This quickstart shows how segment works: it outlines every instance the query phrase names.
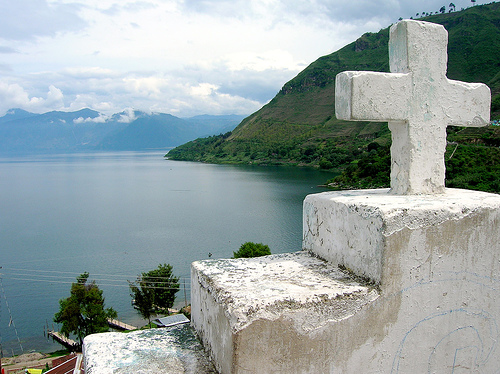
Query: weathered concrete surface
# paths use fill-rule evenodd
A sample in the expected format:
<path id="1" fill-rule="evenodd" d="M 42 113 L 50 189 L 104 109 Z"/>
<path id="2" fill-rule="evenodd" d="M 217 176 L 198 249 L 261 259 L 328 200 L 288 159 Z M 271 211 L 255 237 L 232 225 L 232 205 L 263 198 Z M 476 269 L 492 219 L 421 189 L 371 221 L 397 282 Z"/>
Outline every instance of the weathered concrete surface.
<path id="1" fill-rule="evenodd" d="M 361 121 L 388 121 L 392 136 L 391 157 L 391 184 L 392 192 L 398 194 L 423 194 L 442 193 L 444 189 L 445 171 L 444 156 L 446 145 L 446 126 L 451 125 L 474 127 L 487 125 L 489 121 L 491 96 L 489 88 L 484 84 L 458 82 L 446 78 L 448 33 L 443 26 L 426 22 L 411 20 L 406 20 L 393 25 L 390 30 L 389 53 L 390 73 L 350 71 L 338 74 L 336 80 L 336 115 L 338 119 Z"/>
<path id="2" fill-rule="evenodd" d="M 188 325 L 164 328 L 144 330 L 127 333 L 107 333 L 95 334 L 87 336 L 84 341 L 85 373 L 90 374 L 128 374 L 132 373 L 139 374 L 157 374 L 161 373 L 182 374 L 201 373 L 199 374 L 216 373 L 215 369 L 205 354 L 203 348 Z"/>
<path id="3" fill-rule="evenodd" d="M 437 198 L 431 195 L 406 196 L 390 195 L 388 189 L 377 189 L 375 190 L 341 191 L 310 195 L 304 200 L 303 217 L 303 248 L 336 265 L 343 265 L 361 276 L 368 277 L 376 283 L 383 282 L 385 252 L 390 238 L 397 232 L 407 229 L 413 232 L 439 226 L 448 221 L 459 221 L 467 217 L 498 208 L 499 195 L 458 189 L 446 189 L 444 193 Z M 467 234 L 471 231 L 453 233 L 453 237 L 468 242 Z M 490 223 L 484 223 L 487 227 Z"/>
<path id="4" fill-rule="evenodd" d="M 192 322 L 204 344 L 214 359 L 218 370 L 222 373 L 261 373 L 278 372 L 287 373 L 302 372 L 305 364 L 313 372 L 321 372 L 325 359 L 331 354 L 325 350 L 325 341 L 311 339 L 317 331 L 332 323 L 344 320 L 355 314 L 362 308 L 377 299 L 379 293 L 374 287 L 361 283 L 349 274 L 301 250 L 297 253 L 276 255 L 249 259 L 200 261 L 192 264 L 192 283 L 191 287 Z"/>
<path id="5" fill-rule="evenodd" d="M 419 373 L 464 372 L 487 373 L 497 372 L 500 365 L 499 342 L 500 298 L 500 195 L 447 188 L 438 200 L 425 195 L 411 196 L 394 196 L 383 190 L 332 192 L 308 196 L 304 204 L 304 248 L 309 251 L 251 259 L 199 261 L 192 265 L 192 322 L 221 373 Z M 326 258 L 328 263 L 315 256 Z"/>
<path id="6" fill-rule="evenodd" d="M 333 356 L 330 368 L 325 367 L 325 372 L 354 373 L 358 372 L 411 373 L 471 372 L 478 373 L 498 372 L 500 357 L 498 349 L 500 312 L 500 195 L 453 189 L 447 189 L 438 199 L 427 196 L 388 196 L 388 190 L 342 191 L 307 196 L 304 205 L 304 249 L 337 264 L 343 265 L 358 275 L 368 277 L 380 285 L 381 296 L 373 303 L 348 319 L 324 328 L 315 335 L 316 339 L 324 340 Z"/>
<path id="7" fill-rule="evenodd" d="M 500 195 L 444 188 L 444 157 L 447 125 L 481 126 L 489 121 L 490 94 L 488 86 L 451 81 L 446 78 L 447 32 L 442 26 L 418 21 L 403 21 L 390 28 L 390 73 L 346 72 L 338 74 L 336 84 L 336 115 L 340 119 L 388 121 L 392 135 L 391 162 L 391 190 L 346 191 L 311 195 L 305 199 L 303 248 L 309 252 L 250 259 L 201 261 L 192 265 L 192 311 L 193 323 L 221 373 L 435 373 L 454 372 L 494 373 L 500 366 L 499 331 L 500 310 Z"/>

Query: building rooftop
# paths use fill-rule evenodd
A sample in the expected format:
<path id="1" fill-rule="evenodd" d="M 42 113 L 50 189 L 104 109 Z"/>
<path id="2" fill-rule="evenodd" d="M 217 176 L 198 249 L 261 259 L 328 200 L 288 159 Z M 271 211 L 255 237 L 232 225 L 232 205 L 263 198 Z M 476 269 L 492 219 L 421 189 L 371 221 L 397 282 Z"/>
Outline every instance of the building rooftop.
<path id="1" fill-rule="evenodd" d="M 183 314 L 174 314 L 176 315 L 172 315 L 156 319 L 152 322 L 155 324 L 159 327 L 170 327 L 181 324 L 189 323 L 191 321 Z"/>

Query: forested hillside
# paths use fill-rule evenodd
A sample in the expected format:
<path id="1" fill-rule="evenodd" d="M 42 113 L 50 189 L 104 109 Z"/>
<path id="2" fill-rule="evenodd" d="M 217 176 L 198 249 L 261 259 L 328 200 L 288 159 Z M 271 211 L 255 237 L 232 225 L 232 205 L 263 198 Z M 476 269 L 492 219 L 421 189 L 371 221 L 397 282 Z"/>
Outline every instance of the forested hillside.
<path id="1" fill-rule="evenodd" d="M 386 123 L 340 121 L 335 118 L 334 107 L 334 80 L 338 73 L 347 70 L 389 71 L 388 52 L 389 27 L 376 33 L 367 33 L 354 42 L 331 54 L 318 59 L 285 85 L 270 103 L 248 117 L 231 133 L 196 140 L 171 150 L 167 155 L 170 159 L 223 163 L 289 164 L 318 167 L 344 172 L 331 183 L 337 188 L 358 187 L 376 187 L 388 185 L 390 133 Z M 492 90 L 492 121 L 500 118 L 500 2 L 487 5 L 476 6 L 460 11 L 424 17 L 419 19 L 444 25 L 449 32 L 448 59 L 448 78 L 471 82 L 485 82 Z M 449 128 L 447 163 L 447 186 L 474 188 L 499 192 L 500 162 L 500 129 L 497 125 L 478 129 Z"/>

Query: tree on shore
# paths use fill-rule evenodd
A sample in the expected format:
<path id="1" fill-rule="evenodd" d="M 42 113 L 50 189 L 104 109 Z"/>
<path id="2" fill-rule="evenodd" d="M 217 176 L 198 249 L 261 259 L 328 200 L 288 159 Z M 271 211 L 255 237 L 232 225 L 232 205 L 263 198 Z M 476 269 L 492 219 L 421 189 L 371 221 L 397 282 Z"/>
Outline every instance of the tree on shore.
<path id="1" fill-rule="evenodd" d="M 133 307 L 138 311 L 140 315 L 151 323 L 151 316 L 159 314 L 169 314 L 168 308 L 173 306 L 175 299 L 175 295 L 179 290 L 179 278 L 173 275 L 171 264 L 160 264 L 157 269 L 142 273 L 133 283 L 129 281 L 129 285 L 131 293 Z"/>
<path id="2" fill-rule="evenodd" d="M 235 259 L 240 258 L 245 258 L 258 257 L 268 255 L 272 255 L 269 246 L 261 243 L 246 242 L 240 246 L 239 250 L 233 253 L 233 257 L 231 257 Z"/>
<path id="3" fill-rule="evenodd" d="M 86 272 L 77 277 L 77 282 L 72 284 L 69 297 L 59 301 L 60 307 L 59 311 L 54 315 L 54 322 L 62 324 L 61 333 L 67 337 L 72 333 L 77 337 L 79 346 L 81 348 L 85 336 L 95 333 L 105 332 L 109 330 L 107 318 L 116 318 L 117 314 L 113 308 L 105 308 L 103 292 L 94 281 L 88 282 L 89 274 L 90 273 Z"/>

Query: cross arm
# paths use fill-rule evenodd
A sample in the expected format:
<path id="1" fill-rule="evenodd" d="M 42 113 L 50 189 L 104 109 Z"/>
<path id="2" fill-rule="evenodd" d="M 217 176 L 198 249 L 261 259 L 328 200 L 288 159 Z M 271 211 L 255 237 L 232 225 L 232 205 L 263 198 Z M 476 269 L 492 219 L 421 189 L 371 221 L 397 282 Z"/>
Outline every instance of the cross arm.
<path id="1" fill-rule="evenodd" d="M 373 121 L 405 121 L 408 117 L 408 111 L 410 98 L 411 82 L 410 74 L 345 71 L 336 76 L 335 98 L 336 97 L 335 109 L 337 118 L 342 120 Z"/>
<path id="2" fill-rule="evenodd" d="M 448 85 L 446 85 L 449 91 L 445 93 L 447 100 L 443 106 L 444 114 L 448 120 L 447 125 L 452 125 L 470 127 L 479 127 L 487 125 L 490 120 L 490 116 L 491 94 L 488 86 L 481 83 L 468 83 L 452 80 L 448 80 Z"/>

